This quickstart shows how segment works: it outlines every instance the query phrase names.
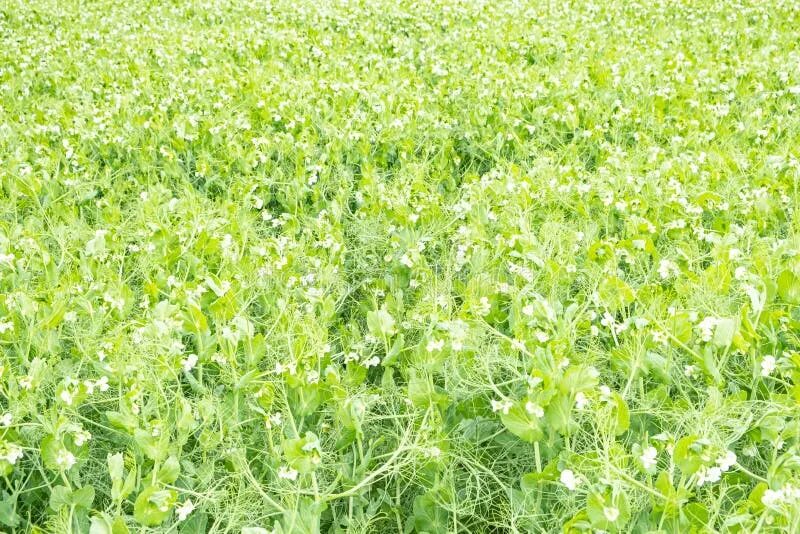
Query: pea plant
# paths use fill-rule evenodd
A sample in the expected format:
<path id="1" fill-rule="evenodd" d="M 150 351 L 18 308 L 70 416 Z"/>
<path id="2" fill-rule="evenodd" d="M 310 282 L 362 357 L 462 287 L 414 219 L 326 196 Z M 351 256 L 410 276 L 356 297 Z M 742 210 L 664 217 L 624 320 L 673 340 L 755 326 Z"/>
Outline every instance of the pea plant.
<path id="1" fill-rule="evenodd" d="M 65 534 L 578 533 L 800 533 L 800 164 L 800 3 L 790 0 L 524 2 L 519 0 L 184 0 L 1 0 L 0 5 L 0 532 Z"/>

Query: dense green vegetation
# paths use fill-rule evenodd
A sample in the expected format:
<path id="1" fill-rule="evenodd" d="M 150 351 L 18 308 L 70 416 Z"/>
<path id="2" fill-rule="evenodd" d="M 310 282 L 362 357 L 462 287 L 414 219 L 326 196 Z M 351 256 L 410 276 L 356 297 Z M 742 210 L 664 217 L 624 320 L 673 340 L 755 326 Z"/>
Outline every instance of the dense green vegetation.
<path id="1" fill-rule="evenodd" d="M 155 1 L 0 0 L 0 531 L 70 533 L 278 533 L 799 532 L 800 522 L 800 229 L 795 216 L 800 204 L 800 4 L 793 1 L 573 1 Z"/>

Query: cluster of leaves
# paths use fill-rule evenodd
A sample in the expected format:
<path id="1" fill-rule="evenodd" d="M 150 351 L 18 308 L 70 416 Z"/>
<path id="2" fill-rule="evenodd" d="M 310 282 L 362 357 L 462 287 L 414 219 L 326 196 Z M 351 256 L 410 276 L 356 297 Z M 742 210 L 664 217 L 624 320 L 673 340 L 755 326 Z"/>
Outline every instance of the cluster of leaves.
<path id="1" fill-rule="evenodd" d="M 0 8 L 0 526 L 15 532 L 118 534 L 137 532 L 335 533 L 340 532 L 800 532 L 800 227 L 794 216 L 800 206 L 800 4 L 793 2 L 582 1 L 566 3 L 501 1 L 112 1 L 10 0 Z"/>

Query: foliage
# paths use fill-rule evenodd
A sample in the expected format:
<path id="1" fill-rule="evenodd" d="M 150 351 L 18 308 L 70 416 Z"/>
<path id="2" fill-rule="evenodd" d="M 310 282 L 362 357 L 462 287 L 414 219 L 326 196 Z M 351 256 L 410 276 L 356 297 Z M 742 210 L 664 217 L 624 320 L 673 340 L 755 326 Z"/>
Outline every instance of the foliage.
<path id="1" fill-rule="evenodd" d="M 647 2 L 389 1 L 6 1 L 0 5 L 0 530 L 23 532 L 118 534 L 133 532 L 323 533 L 364 532 L 800 532 L 800 229 L 795 217 L 800 201 L 800 8 L 792 1 Z"/>

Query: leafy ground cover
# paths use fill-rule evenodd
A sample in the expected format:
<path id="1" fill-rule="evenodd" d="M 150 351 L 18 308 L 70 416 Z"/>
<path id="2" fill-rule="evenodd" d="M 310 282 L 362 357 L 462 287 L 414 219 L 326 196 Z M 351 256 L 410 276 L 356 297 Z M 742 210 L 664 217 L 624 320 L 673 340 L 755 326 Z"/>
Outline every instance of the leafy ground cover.
<path id="1" fill-rule="evenodd" d="M 427 1 L 5 1 L 0 4 L 0 524 L 6 532 L 120 534 L 128 532 L 227 533 L 800 532 L 800 310 L 799 206 L 800 4 L 792 1 Z"/>

